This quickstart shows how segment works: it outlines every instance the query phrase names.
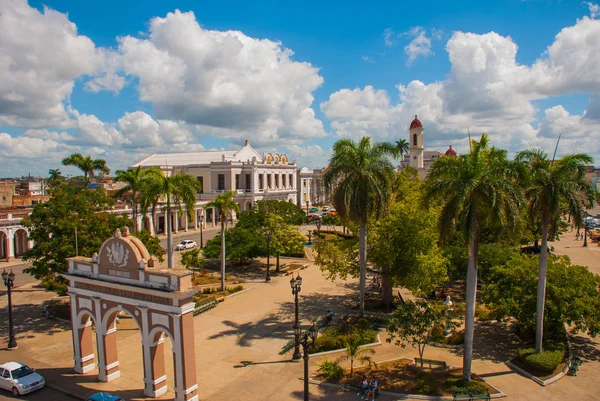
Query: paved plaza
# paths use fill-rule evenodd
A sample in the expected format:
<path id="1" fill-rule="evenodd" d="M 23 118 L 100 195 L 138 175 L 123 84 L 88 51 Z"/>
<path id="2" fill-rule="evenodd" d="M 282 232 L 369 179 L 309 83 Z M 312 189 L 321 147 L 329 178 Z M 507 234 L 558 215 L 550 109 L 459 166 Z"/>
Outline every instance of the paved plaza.
<path id="1" fill-rule="evenodd" d="M 217 307 L 194 318 L 198 384 L 200 400 L 265 400 L 272 401 L 302 399 L 302 364 L 290 361 L 291 353 L 282 356 L 277 353 L 292 336 L 293 312 L 294 306 L 288 276 L 273 277 L 271 284 L 251 283 L 245 286 L 249 290 L 227 299 Z M 141 336 L 132 320 L 121 319 L 118 328 L 118 343 L 121 378 L 109 383 L 99 383 L 95 373 L 79 375 L 73 373 L 73 355 L 70 323 L 42 318 L 40 304 L 54 296 L 29 284 L 17 289 L 13 295 L 19 347 L 16 351 L 0 350 L 0 361 L 17 360 L 35 367 L 54 389 L 42 390 L 45 401 L 53 401 L 61 391 L 81 399 L 99 390 L 113 392 L 127 399 L 144 399 Z M 507 395 L 508 400 L 522 401 L 575 399 L 581 401 L 600 399 L 600 361 L 599 341 L 580 336 L 575 338 L 575 351 L 584 361 L 576 377 L 567 376 L 550 386 L 543 387 L 511 371 L 503 362 L 517 344 L 511 343 L 507 330 L 499 325 L 480 324 L 476 328 L 474 371 Z M 301 321 L 308 328 L 311 320 L 322 316 L 331 308 L 339 317 L 343 310 L 343 302 L 351 294 L 356 294 L 357 282 L 329 281 L 323 278 L 319 268 L 309 263 L 309 267 L 300 272 L 304 279 L 300 296 Z M 584 249 L 570 232 L 559 242 L 553 244 L 556 252 L 569 254 L 575 263 L 586 264 L 596 273 L 600 273 L 600 248 L 595 243 Z M 402 349 L 384 342 L 374 348 L 376 362 L 404 356 L 411 358 L 417 356 L 416 350 L 410 348 Z M 355 393 L 310 385 L 311 400 L 357 400 Z M 446 360 L 450 365 L 461 366 L 462 360 L 460 352 L 428 346 L 425 358 Z M 170 345 L 167 337 L 165 346 L 169 392 L 160 399 L 173 399 L 173 371 Z M 0 321 L 7 322 L 6 296 L 0 299 Z M 315 372 L 323 357 L 315 357 L 310 359 L 310 372 Z M 0 341 L 1 347 L 5 346 L 7 338 L 3 331 Z M 9 392 L 1 392 L 0 399 L 11 399 Z M 41 399 L 39 394 L 21 397 L 33 400 Z M 384 401 L 398 399 L 382 395 L 379 399 Z"/>

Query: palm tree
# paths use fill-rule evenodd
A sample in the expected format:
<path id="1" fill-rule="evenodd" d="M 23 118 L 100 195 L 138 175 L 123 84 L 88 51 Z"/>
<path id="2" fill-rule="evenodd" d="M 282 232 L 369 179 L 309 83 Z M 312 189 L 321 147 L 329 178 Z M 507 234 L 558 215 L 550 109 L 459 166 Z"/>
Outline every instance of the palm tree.
<path id="1" fill-rule="evenodd" d="M 410 148 L 408 141 L 403 138 L 395 142 L 396 149 L 398 153 L 400 161 L 404 160 L 403 159 L 403 156 L 409 152 Z"/>
<path id="2" fill-rule="evenodd" d="M 339 361 L 346 360 L 350 361 L 351 376 L 353 373 L 354 361 L 359 361 L 363 363 L 368 363 L 370 369 L 371 365 L 377 367 L 377 363 L 373 362 L 371 356 L 376 353 L 373 349 L 360 346 L 358 341 L 352 341 L 348 342 L 344 342 L 344 346 L 346 350 L 346 354 L 338 358 Z"/>
<path id="3" fill-rule="evenodd" d="M 547 247 L 548 237 L 556 235 L 561 217 L 567 212 L 577 221 L 582 221 L 585 215 L 585 201 L 593 204 L 595 192 L 592 186 L 586 181 L 585 166 L 593 163 L 593 158 L 586 154 L 572 154 L 565 156 L 559 160 L 549 160 L 548 155 L 542 150 L 536 149 L 519 152 L 516 157 L 517 160 L 526 164 L 528 168 L 528 184 L 525 191 L 528 202 L 528 214 L 538 219 L 537 224 L 541 229 L 541 246 L 539 262 L 537 297 L 536 324 L 536 352 L 542 352 L 543 345 L 544 312 L 545 304 L 547 261 Z"/>
<path id="4" fill-rule="evenodd" d="M 54 181 L 62 179 L 62 175 L 59 169 L 49 169 L 49 181 Z"/>
<path id="5" fill-rule="evenodd" d="M 141 192 L 140 203 L 144 206 L 157 203 L 160 198 L 164 199 L 166 204 L 165 209 L 167 216 L 166 222 L 167 240 L 168 268 L 174 268 L 173 242 L 171 228 L 171 213 L 174 208 L 178 214 L 182 212 L 182 205 L 185 205 L 189 217 L 192 218 L 195 209 L 196 197 L 196 193 L 199 189 L 199 184 L 196 178 L 188 174 L 180 173 L 169 175 L 164 175 L 158 168 L 148 169 L 147 178 L 141 186 Z"/>
<path id="6" fill-rule="evenodd" d="M 349 219 L 359 225 L 360 294 L 359 314 L 364 317 L 364 303 L 366 288 L 366 265 L 367 257 L 366 236 L 367 222 L 370 217 L 378 218 L 384 213 L 390 200 L 391 193 L 390 189 L 394 173 L 394 168 L 387 156 L 397 156 L 397 150 L 392 144 L 383 142 L 372 145 L 369 137 L 362 137 L 358 143 L 348 139 L 341 139 L 334 144 L 332 156 L 329 163 L 329 167 L 324 176 L 324 181 L 328 192 L 333 188 L 333 203 L 342 219 Z"/>
<path id="7" fill-rule="evenodd" d="M 133 208 L 134 232 L 138 230 L 138 219 L 139 209 L 141 202 L 141 191 L 144 184 L 144 180 L 146 180 L 150 173 L 151 169 L 143 169 L 140 165 L 135 168 L 131 168 L 127 170 L 117 170 L 115 180 L 126 183 L 127 184 L 114 195 L 118 198 L 123 198 L 126 193 L 131 193 L 131 197 L 133 202 Z"/>
<path id="8" fill-rule="evenodd" d="M 432 166 L 427 181 L 427 199 L 439 199 L 441 203 L 440 223 L 442 238 L 448 239 L 455 230 L 461 231 L 468 246 L 469 253 L 466 292 L 465 335 L 463 368 L 463 380 L 469 383 L 471 375 L 474 327 L 474 316 L 477 288 L 477 256 L 481 229 L 486 228 L 502 228 L 508 226 L 515 226 L 519 216 L 519 207 L 521 199 L 521 193 L 518 183 L 519 171 L 518 164 L 508 160 L 504 150 L 488 147 L 488 136 L 483 134 L 479 142 L 473 140 L 470 153 L 457 157 L 446 157 L 436 160 Z"/>
<path id="9" fill-rule="evenodd" d="M 225 236 L 226 220 L 230 213 L 233 212 L 239 213 L 239 205 L 233 199 L 236 193 L 235 191 L 228 191 L 223 194 L 217 195 L 215 199 L 204 206 L 205 209 L 211 208 L 215 208 L 219 210 L 221 225 L 221 290 L 225 291 Z"/>
<path id="10" fill-rule="evenodd" d="M 92 159 L 91 156 L 84 157 L 79 153 L 74 153 L 67 157 L 62 160 L 62 164 L 65 166 L 74 166 L 78 168 L 84 172 L 85 180 L 87 184 L 95 175 L 95 171 L 99 171 L 106 174 L 110 174 L 110 170 L 107 166 L 105 160 L 101 159 Z"/>

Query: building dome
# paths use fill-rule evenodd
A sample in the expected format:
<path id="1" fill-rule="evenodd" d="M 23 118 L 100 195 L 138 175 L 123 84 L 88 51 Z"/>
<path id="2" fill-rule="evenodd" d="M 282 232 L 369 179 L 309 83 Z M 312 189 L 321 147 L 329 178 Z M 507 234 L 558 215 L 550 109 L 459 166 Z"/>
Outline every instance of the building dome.
<path id="1" fill-rule="evenodd" d="M 450 145 L 448 149 L 445 153 L 445 156 L 457 156 L 456 151 L 453 150 L 452 145 Z"/>
<path id="2" fill-rule="evenodd" d="M 410 129 L 416 128 L 417 127 L 422 128 L 422 124 L 418 118 L 417 119 L 417 115 L 415 115 L 415 117 L 413 121 L 412 121 L 410 125 Z"/>

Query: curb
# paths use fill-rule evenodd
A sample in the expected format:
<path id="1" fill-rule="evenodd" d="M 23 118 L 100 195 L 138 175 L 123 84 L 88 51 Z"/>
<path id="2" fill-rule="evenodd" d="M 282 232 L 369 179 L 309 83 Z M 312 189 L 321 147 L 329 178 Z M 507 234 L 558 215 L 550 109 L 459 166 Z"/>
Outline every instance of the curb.
<path id="1" fill-rule="evenodd" d="M 59 386 L 56 386 L 54 383 L 49 385 L 47 381 L 45 386 L 64 394 L 72 398 L 84 401 L 86 400 L 86 398 L 76 395 L 72 392 L 66 391 L 68 390 L 63 389 Z"/>

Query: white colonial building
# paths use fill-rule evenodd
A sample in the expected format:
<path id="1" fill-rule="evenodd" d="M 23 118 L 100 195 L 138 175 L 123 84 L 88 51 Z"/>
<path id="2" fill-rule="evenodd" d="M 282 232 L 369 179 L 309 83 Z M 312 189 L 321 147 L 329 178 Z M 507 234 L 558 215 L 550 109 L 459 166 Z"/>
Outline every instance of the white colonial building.
<path id="1" fill-rule="evenodd" d="M 315 205 L 326 205 L 330 203 L 330 197 L 325 187 L 323 178 L 327 168 L 319 169 L 310 169 L 306 167 L 303 167 L 298 170 L 298 206 L 305 208 Z"/>
<path id="2" fill-rule="evenodd" d="M 240 150 L 229 150 L 163 154 L 154 154 L 132 165 L 131 167 L 141 166 L 145 168 L 158 167 L 166 174 L 186 173 L 196 177 L 203 187 L 198 194 L 193 221 L 188 221 L 187 215 L 174 216 L 172 229 L 176 232 L 181 229 L 186 231 L 190 228 L 198 228 L 200 223 L 205 224 L 210 220 L 214 226 L 218 214 L 210 210 L 204 213 L 203 205 L 212 200 L 219 194 L 232 190 L 236 191 L 235 201 L 239 204 L 240 211 L 250 210 L 257 200 L 279 200 L 297 204 L 297 185 L 296 162 L 288 160 L 287 155 L 274 153 L 260 154 L 250 146 L 249 140 L 245 144 Z M 152 232 L 164 232 L 166 216 L 159 206 L 154 217 L 155 227 L 145 227 Z"/>

